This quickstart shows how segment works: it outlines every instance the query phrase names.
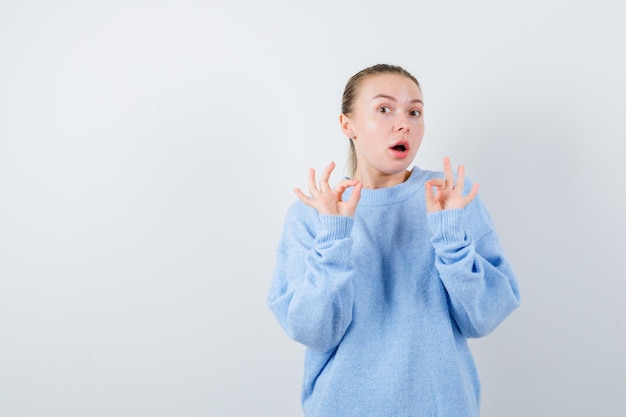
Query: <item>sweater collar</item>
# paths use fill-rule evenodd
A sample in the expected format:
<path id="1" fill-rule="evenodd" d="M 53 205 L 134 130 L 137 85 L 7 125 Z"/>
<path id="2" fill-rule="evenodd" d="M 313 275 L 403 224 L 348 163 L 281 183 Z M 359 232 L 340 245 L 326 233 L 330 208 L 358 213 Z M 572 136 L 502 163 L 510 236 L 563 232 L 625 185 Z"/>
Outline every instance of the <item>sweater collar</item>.
<path id="1" fill-rule="evenodd" d="M 418 192 L 422 192 L 423 187 L 417 187 L 424 183 L 426 172 L 414 166 L 411 170 L 411 174 L 407 180 L 395 186 L 376 189 L 369 189 L 363 188 L 361 192 L 361 197 L 359 202 L 359 206 L 378 206 L 391 204 L 402 201 L 410 197 L 415 195 L 416 187 Z M 342 199 L 347 200 L 350 196 L 354 188 L 351 187 L 344 192 Z"/>

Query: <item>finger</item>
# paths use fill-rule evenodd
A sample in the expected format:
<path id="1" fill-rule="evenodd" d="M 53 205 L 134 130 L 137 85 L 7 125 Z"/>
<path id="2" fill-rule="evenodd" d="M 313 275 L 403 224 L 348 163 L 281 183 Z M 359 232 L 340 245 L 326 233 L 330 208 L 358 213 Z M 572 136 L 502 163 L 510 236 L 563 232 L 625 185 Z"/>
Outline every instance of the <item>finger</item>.
<path id="1" fill-rule="evenodd" d="M 320 189 L 322 192 L 330 190 L 330 187 L 329 182 L 331 174 L 334 169 L 335 165 L 332 161 L 324 170 L 320 178 Z"/>
<path id="2" fill-rule="evenodd" d="M 458 170 L 457 182 L 454 189 L 458 189 L 461 193 L 463 191 L 464 187 L 464 178 L 465 174 L 463 165 L 459 165 Z"/>
<path id="3" fill-rule="evenodd" d="M 444 167 L 444 174 L 446 183 L 445 186 L 448 187 L 453 187 L 454 185 L 454 176 L 452 171 L 451 164 L 449 157 L 445 157 L 443 161 Z"/>
<path id="4" fill-rule="evenodd" d="M 355 185 L 354 184 L 354 189 L 348 201 L 348 203 L 355 211 L 361 197 L 362 183 L 357 181 Z"/>
<path id="5" fill-rule="evenodd" d="M 435 179 L 437 180 L 433 180 L 427 181 L 425 183 L 425 195 L 427 207 L 428 207 L 435 202 L 435 195 L 433 190 L 433 186 L 437 186 L 433 184 L 433 182 L 438 181 L 442 182 L 443 184 L 443 179 Z"/>
<path id="6" fill-rule="evenodd" d="M 311 206 L 311 199 L 298 188 L 296 188 L 295 187 L 294 192 L 301 201 L 310 206 Z"/>
<path id="7" fill-rule="evenodd" d="M 478 184 L 474 184 L 467 196 L 465 196 L 466 205 L 473 201 L 476 196 L 478 192 L 479 185 Z"/>
<path id="8" fill-rule="evenodd" d="M 309 169 L 308 182 L 309 191 L 312 196 L 317 196 L 318 192 L 318 191 L 315 179 L 315 171 L 313 168 Z"/>
<path id="9" fill-rule="evenodd" d="M 437 179 L 432 179 L 426 182 L 428 183 L 432 186 L 430 187 L 436 187 L 440 189 L 446 188 L 445 187 L 446 183 L 445 179 L 441 178 L 435 178 Z"/>
<path id="10" fill-rule="evenodd" d="M 336 186 L 335 185 L 334 192 L 335 192 L 341 195 L 342 195 L 345 190 L 349 187 L 354 186 L 358 183 L 358 181 L 353 179 L 348 179 L 340 181 Z"/>

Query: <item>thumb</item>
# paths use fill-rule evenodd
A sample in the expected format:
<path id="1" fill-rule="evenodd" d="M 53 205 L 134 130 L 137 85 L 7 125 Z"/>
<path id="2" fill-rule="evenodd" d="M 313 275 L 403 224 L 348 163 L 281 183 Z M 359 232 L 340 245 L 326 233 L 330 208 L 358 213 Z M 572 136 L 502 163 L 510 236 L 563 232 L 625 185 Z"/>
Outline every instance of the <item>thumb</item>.
<path id="1" fill-rule="evenodd" d="M 425 197 L 427 205 L 429 205 L 433 203 L 435 198 L 433 189 L 433 185 L 431 181 L 426 181 L 425 184 Z"/>
<path id="2" fill-rule="evenodd" d="M 353 207 L 354 211 L 356 208 L 360 200 L 361 196 L 362 184 L 361 182 L 357 182 L 354 186 L 354 189 L 348 201 L 348 204 Z"/>
<path id="3" fill-rule="evenodd" d="M 436 211 L 437 203 L 433 189 L 433 185 L 430 181 L 426 181 L 425 184 L 425 202 L 427 213 L 432 213 Z"/>

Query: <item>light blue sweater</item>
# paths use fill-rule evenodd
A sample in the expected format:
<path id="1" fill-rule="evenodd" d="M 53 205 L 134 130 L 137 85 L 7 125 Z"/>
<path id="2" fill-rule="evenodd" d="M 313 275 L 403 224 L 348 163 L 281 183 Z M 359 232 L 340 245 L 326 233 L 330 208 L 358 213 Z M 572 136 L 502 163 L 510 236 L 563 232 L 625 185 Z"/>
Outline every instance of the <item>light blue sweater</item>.
<path id="1" fill-rule="evenodd" d="M 364 189 L 354 217 L 320 215 L 299 200 L 289 209 L 278 251 L 275 272 L 268 298 L 269 306 L 288 335 L 306 346 L 302 404 L 306 415 L 312 417 L 466 417 L 479 415 L 480 384 L 466 338 L 483 336 L 489 333 L 519 305 L 518 286 L 510 266 L 504 257 L 490 218 L 478 197 L 464 209 L 427 214 L 425 208 L 424 181 L 444 174 L 414 168 L 408 180 L 398 186 L 374 190 Z M 467 179 L 465 194 L 472 186 Z"/>

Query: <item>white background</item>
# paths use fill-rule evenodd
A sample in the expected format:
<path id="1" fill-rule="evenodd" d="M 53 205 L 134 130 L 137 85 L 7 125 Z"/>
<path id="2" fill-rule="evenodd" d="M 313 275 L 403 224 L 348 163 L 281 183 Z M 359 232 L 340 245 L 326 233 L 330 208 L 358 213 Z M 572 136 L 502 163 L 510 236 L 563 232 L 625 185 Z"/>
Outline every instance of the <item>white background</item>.
<path id="1" fill-rule="evenodd" d="M 521 287 L 523 305 L 489 337 L 471 342 L 483 382 L 483 416 L 626 416 L 626 328 L 624 255 L 626 230 L 625 142 L 626 138 L 626 16 L 619 1 L 314 1 L 82 1 L 4 0 L 0 5 L 0 417 L 60 416 L 298 416 L 303 349 L 284 334 L 265 305 L 284 213 L 295 197 L 291 189 L 306 186 L 306 170 L 335 160 L 343 169 L 348 147 L 338 125 L 342 89 L 350 75 L 367 66 L 383 62 L 401 65 L 416 75 L 423 85 L 427 133 L 415 164 L 438 170 L 445 155 L 466 166 L 489 209 Z"/>

